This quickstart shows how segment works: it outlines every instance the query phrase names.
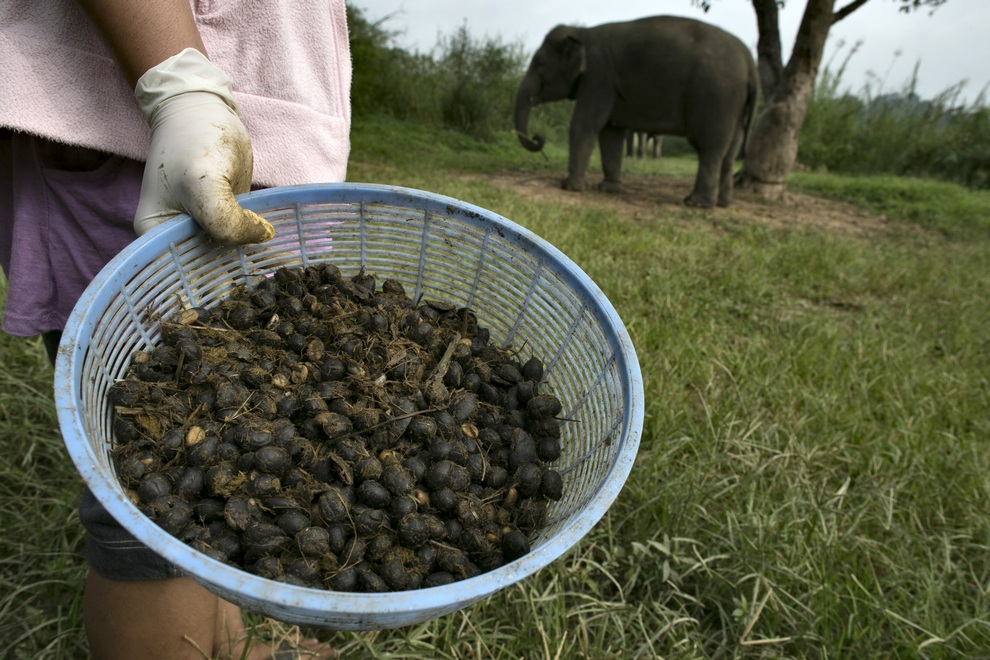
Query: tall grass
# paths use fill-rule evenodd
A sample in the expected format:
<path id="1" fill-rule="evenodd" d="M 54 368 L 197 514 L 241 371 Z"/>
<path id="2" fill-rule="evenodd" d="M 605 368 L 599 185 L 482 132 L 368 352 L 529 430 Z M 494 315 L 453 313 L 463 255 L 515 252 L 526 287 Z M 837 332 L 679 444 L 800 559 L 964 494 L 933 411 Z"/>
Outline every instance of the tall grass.
<path id="1" fill-rule="evenodd" d="M 497 37 L 475 39 L 464 24 L 451 34 L 441 34 L 432 52 L 411 54 L 393 45 L 396 34 L 388 29 L 388 17 L 373 24 L 359 7 L 348 4 L 348 16 L 354 73 L 352 95 L 353 112 L 356 116 L 385 115 L 400 119 L 412 119 L 431 126 L 455 129 L 477 139 L 487 140 L 510 127 L 515 90 L 528 58 L 520 42 L 508 43 Z"/>
<path id="2" fill-rule="evenodd" d="M 922 99 L 916 94 L 918 65 L 909 79 L 896 89 L 888 88 L 886 78 L 873 78 L 854 94 L 844 89 L 843 74 L 858 49 L 854 46 L 844 53 L 838 64 L 831 62 L 820 73 L 800 138 L 799 161 L 810 168 L 853 174 L 884 174 L 932 177 L 957 182 L 972 188 L 990 189 L 990 114 L 983 89 L 969 104 L 963 100 L 964 82 L 951 86 L 932 99 Z"/>
<path id="3" fill-rule="evenodd" d="M 86 565 L 82 556 L 82 529 L 75 514 L 81 481 L 69 463 L 57 427 L 52 400 L 52 370 L 40 339 L 25 340 L 0 334 L 0 444 L 0 626 L 0 647 L 9 658 L 56 658 L 85 657 L 80 618 L 82 581 Z M 0 281 L 0 299 L 5 298 L 6 288 Z"/>

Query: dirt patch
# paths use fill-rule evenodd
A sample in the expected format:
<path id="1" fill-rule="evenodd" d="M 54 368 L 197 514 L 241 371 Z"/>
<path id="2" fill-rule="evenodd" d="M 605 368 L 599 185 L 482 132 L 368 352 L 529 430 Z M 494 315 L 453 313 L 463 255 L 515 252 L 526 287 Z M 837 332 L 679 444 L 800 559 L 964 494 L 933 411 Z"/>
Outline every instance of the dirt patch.
<path id="1" fill-rule="evenodd" d="M 681 203 L 692 188 L 692 179 L 655 176 L 623 175 L 623 191 L 615 195 L 594 190 L 578 193 L 560 189 L 560 174 L 505 173 L 493 175 L 462 175 L 467 179 L 483 180 L 493 185 L 510 190 L 523 197 L 539 201 L 573 205 L 597 205 L 614 210 L 635 221 L 648 222 L 661 218 L 668 222 L 691 224 L 696 228 L 700 215 L 714 230 L 753 224 L 777 230 L 817 231 L 850 235 L 873 236 L 905 229 L 902 223 L 894 224 L 884 217 L 870 214 L 844 202 L 798 193 L 788 193 L 782 202 L 770 202 L 744 191 L 737 191 L 735 201 L 729 208 L 692 209 Z"/>

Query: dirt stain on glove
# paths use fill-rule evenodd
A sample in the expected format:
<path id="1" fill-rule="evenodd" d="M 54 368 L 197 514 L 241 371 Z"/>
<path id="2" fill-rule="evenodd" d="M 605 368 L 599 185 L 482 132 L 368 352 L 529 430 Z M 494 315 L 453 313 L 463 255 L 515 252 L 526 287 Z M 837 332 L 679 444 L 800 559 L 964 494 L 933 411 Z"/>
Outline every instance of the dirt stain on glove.
<path id="1" fill-rule="evenodd" d="M 274 237 L 274 229 L 272 225 L 259 215 L 252 211 L 240 208 L 236 201 L 232 201 L 235 208 L 231 208 L 223 214 L 225 218 L 240 217 L 227 232 L 223 232 L 224 240 L 217 234 L 213 234 L 213 239 L 228 245 L 239 244 L 247 244 L 264 242 Z"/>
<path id="2" fill-rule="evenodd" d="M 200 223 L 216 242 L 227 245 L 250 244 L 264 242 L 274 237 L 274 229 L 271 224 L 255 212 L 243 209 L 235 199 L 235 195 L 249 191 L 253 172 L 253 154 L 249 141 L 227 134 L 227 127 L 219 127 L 224 133 L 217 148 L 231 152 L 230 163 L 235 164 L 228 186 L 219 194 L 208 185 L 201 189 L 201 193 L 209 195 L 209 199 L 200 199 L 201 207 L 209 219 L 204 218 Z"/>

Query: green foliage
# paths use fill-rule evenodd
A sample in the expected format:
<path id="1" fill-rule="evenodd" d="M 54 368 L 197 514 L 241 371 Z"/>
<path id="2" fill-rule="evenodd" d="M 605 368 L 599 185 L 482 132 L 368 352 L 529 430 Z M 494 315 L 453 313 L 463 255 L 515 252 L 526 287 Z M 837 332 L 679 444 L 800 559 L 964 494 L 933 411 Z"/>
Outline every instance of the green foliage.
<path id="1" fill-rule="evenodd" d="M 429 116 L 428 108 L 422 107 L 417 83 L 424 77 L 424 69 L 430 65 L 430 59 L 410 54 L 393 46 L 395 34 L 384 27 L 387 18 L 374 23 L 368 22 L 362 10 L 348 3 L 347 12 L 353 71 L 351 95 L 352 111 L 353 115 L 386 114 L 400 119 L 413 118 L 422 119 Z"/>
<path id="2" fill-rule="evenodd" d="M 855 46 L 848 53 L 835 71 L 826 66 L 821 73 L 802 129 L 799 150 L 799 162 L 811 168 L 854 174 L 887 174 L 934 178 L 957 182 L 972 188 L 990 189 L 990 113 L 981 94 L 968 106 L 960 102 L 961 84 L 949 88 L 932 100 L 922 100 L 915 94 L 917 66 L 914 75 L 898 92 L 888 92 L 881 83 L 869 84 L 857 95 L 840 91 L 843 74 L 850 58 L 857 52 Z"/>
<path id="3" fill-rule="evenodd" d="M 444 126 L 462 131 L 474 137 L 488 139 L 500 130 L 506 130 L 510 125 L 516 87 L 525 63 L 521 44 L 505 44 L 499 39 L 485 39 L 480 42 L 474 41 L 466 25 L 462 25 L 452 35 L 440 38 L 434 73 L 436 88 L 440 90 L 440 116 Z"/>
<path id="4" fill-rule="evenodd" d="M 511 129 L 513 97 L 525 63 L 521 44 L 507 44 L 497 38 L 473 39 L 465 24 L 451 35 L 440 37 L 433 55 L 411 54 L 394 46 L 395 33 L 386 30 L 387 17 L 371 24 L 360 9 L 348 4 L 353 69 L 352 108 L 354 116 L 384 114 L 400 119 L 412 118 L 424 123 L 452 128 L 478 139 L 491 139 L 497 132 Z"/>

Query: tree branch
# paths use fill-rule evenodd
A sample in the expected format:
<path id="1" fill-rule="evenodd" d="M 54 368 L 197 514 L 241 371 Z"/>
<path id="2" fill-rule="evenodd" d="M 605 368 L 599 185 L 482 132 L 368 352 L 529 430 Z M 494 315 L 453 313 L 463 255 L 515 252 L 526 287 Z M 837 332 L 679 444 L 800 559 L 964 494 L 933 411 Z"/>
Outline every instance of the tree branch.
<path id="1" fill-rule="evenodd" d="M 844 7 L 836 11 L 833 15 L 833 24 L 839 22 L 847 16 L 855 11 L 862 6 L 866 4 L 869 0 L 854 0 Z"/>

